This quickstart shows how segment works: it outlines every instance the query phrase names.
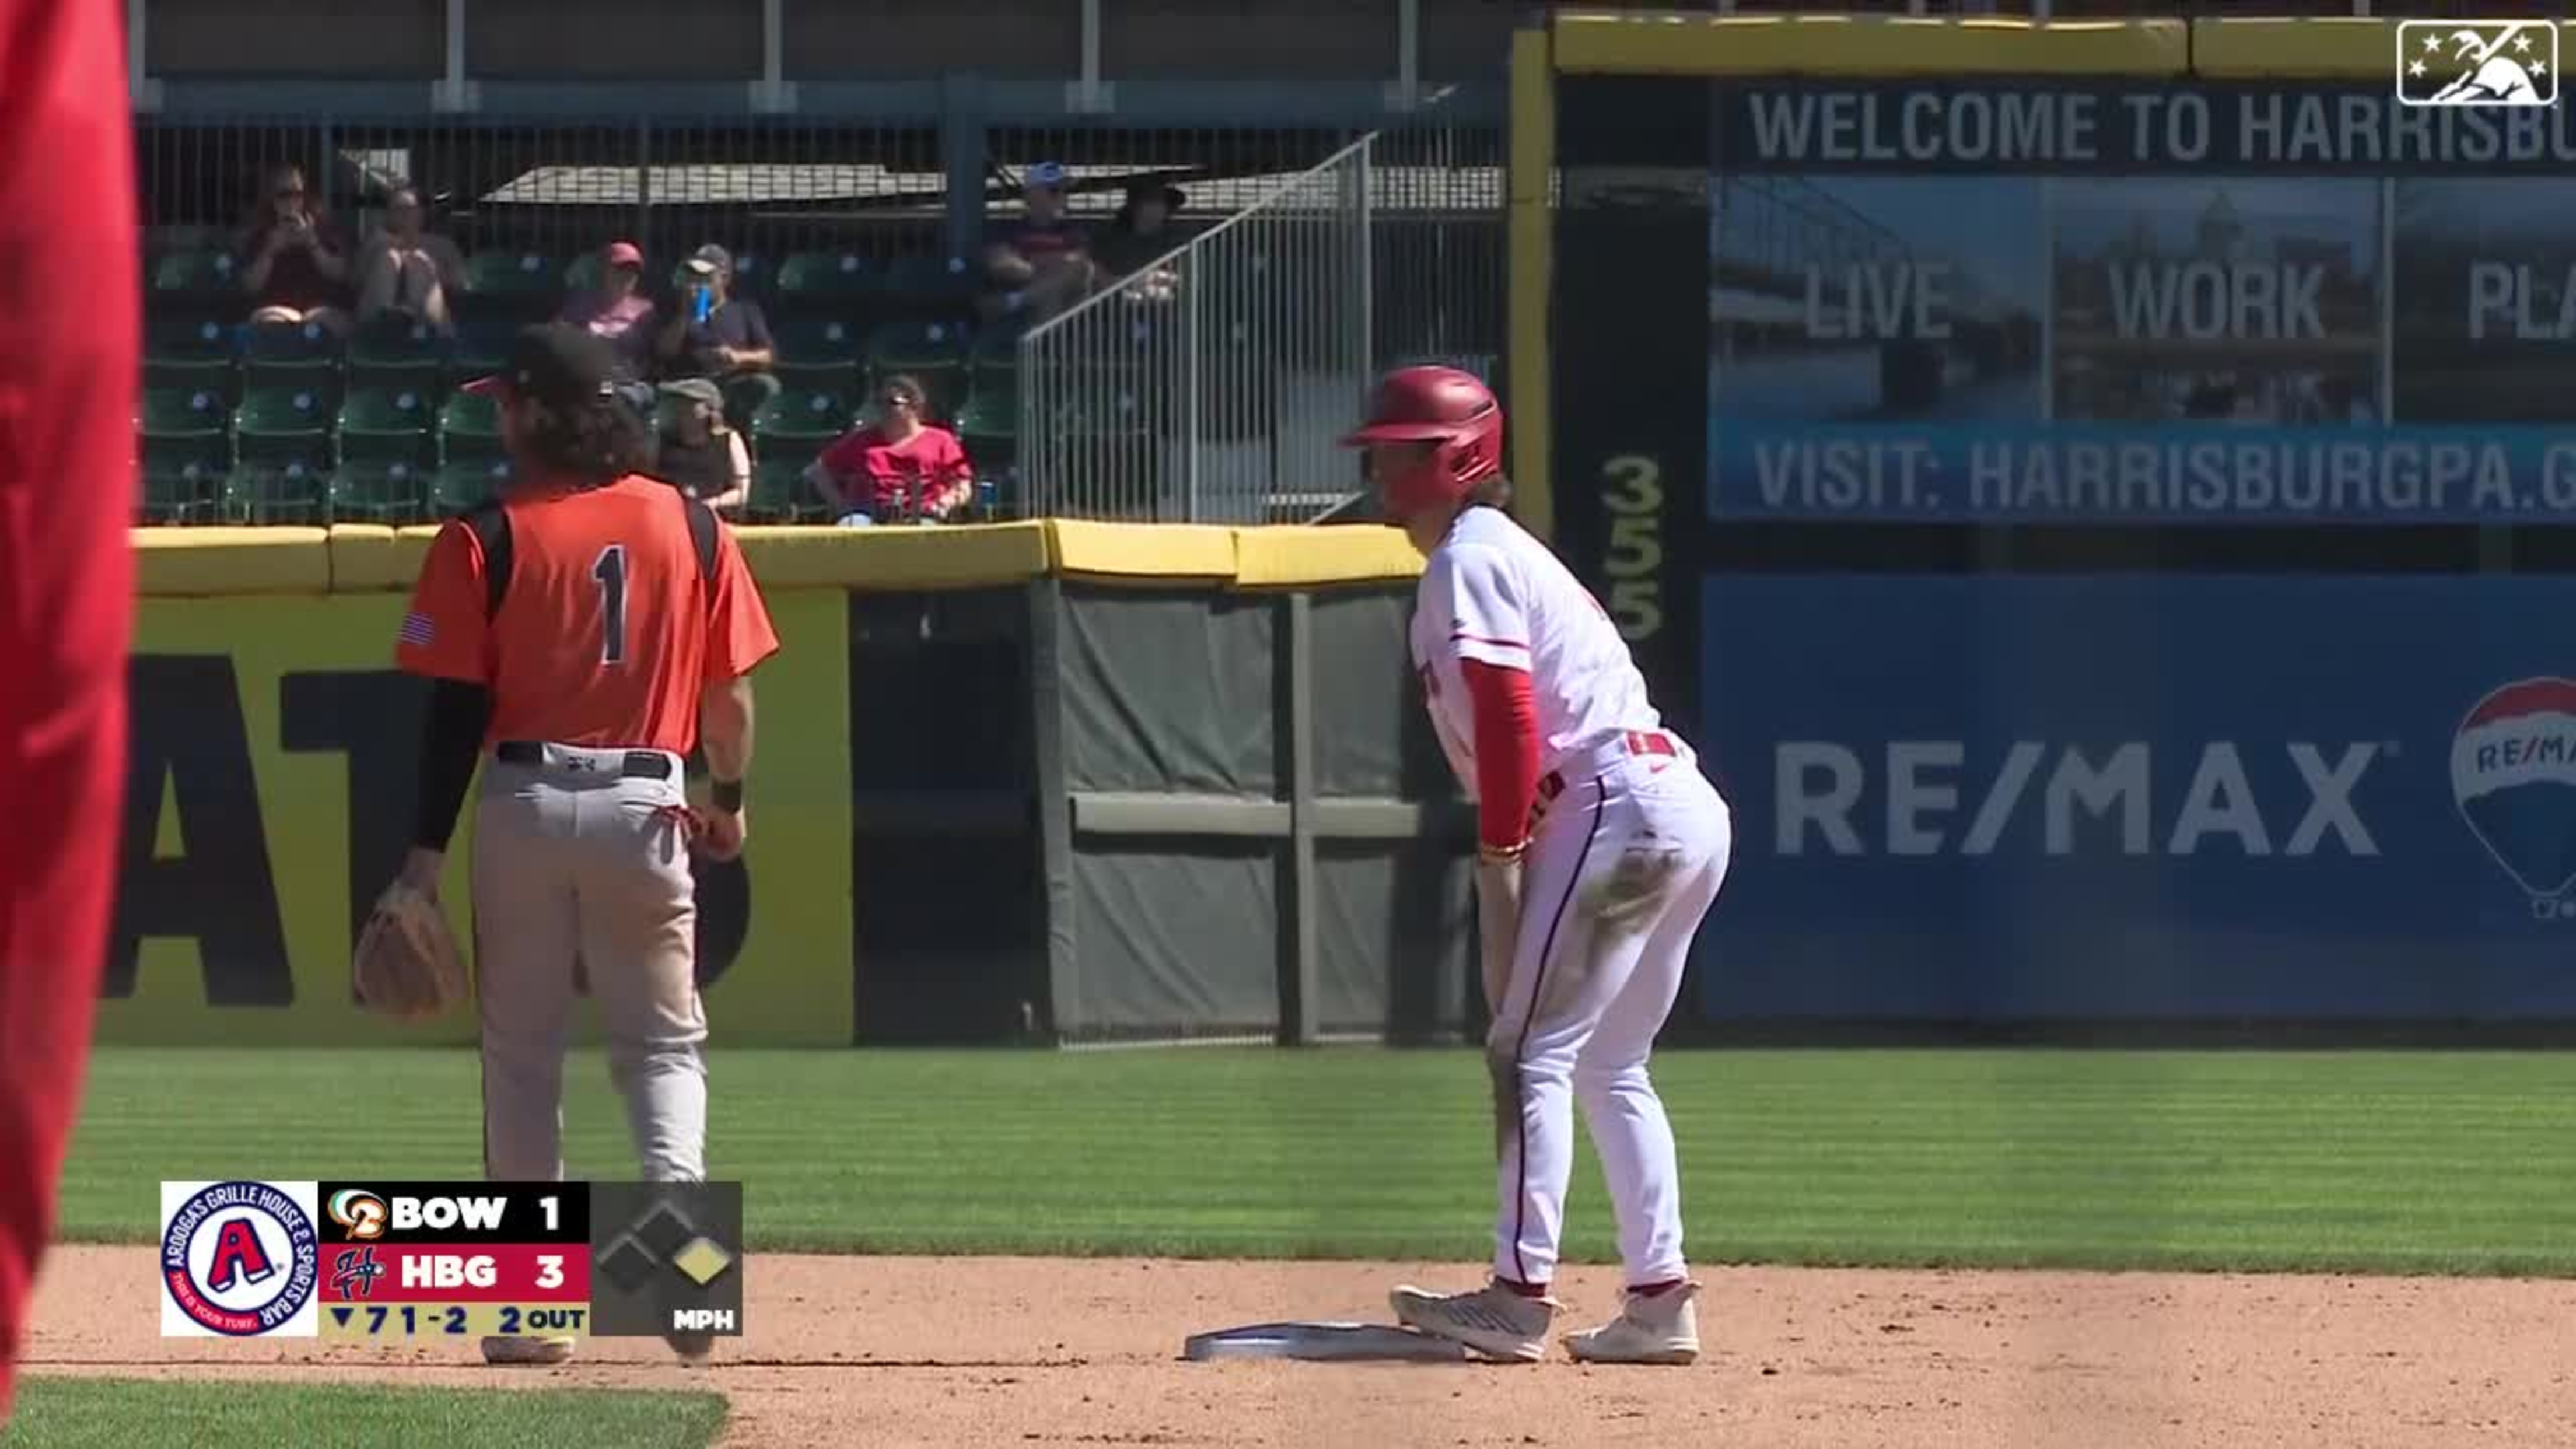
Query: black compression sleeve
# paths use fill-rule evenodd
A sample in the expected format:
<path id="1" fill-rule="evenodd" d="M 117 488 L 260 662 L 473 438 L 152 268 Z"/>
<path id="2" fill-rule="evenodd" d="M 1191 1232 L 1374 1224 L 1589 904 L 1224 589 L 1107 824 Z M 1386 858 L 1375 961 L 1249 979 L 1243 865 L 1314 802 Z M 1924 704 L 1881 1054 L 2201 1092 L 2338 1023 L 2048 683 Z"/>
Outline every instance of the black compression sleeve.
<path id="1" fill-rule="evenodd" d="M 491 691 L 480 685 L 442 679 L 433 682 L 421 736 L 414 845 L 441 852 L 446 850 L 475 769 L 492 706 Z"/>

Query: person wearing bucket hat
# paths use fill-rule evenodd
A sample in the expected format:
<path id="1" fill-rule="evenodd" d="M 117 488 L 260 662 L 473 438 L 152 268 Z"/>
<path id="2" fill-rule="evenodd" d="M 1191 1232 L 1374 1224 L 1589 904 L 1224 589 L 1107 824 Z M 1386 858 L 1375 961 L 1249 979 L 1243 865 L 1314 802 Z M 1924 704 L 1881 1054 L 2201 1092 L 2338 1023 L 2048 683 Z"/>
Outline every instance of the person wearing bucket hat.
<path id="1" fill-rule="evenodd" d="M 1070 173 L 1062 163 L 1049 160 L 1033 164 L 1023 175 L 1021 189 L 1026 214 L 1023 220 L 996 229 L 984 252 L 984 289 L 976 302 L 986 320 L 1039 321 L 1063 311 L 1089 293 L 1098 275 L 1087 230 L 1066 215 Z"/>
<path id="2" fill-rule="evenodd" d="M 660 381 L 697 377 L 713 379 L 725 396 L 727 418 L 736 428 L 747 428 L 759 407 L 782 390 L 783 384 L 773 371 L 776 355 L 774 339 L 759 304 L 732 296 L 733 262 L 728 250 L 711 242 L 700 246 L 683 262 L 672 280 L 678 290 L 677 303 L 662 322 L 655 349 Z"/>
<path id="3" fill-rule="evenodd" d="M 751 466 L 743 433 L 725 423 L 723 393 L 710 379 L 686 378 L 660 384 L 656 458 L 650 473 L 721 513 L 738 508 L 747 498 Z"/>

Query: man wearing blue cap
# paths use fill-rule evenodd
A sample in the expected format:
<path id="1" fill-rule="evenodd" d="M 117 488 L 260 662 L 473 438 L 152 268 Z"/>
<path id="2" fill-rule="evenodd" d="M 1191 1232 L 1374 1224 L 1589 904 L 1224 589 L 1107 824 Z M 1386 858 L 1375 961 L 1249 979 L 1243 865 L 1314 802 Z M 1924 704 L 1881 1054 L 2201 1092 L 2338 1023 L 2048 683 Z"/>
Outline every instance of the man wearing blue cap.
<path id="1" fill-rule="evenodd" d="M 998 231 L 985 250 L 986 289 L 978 304 L 987 320 L 1010 319 L 1024 325 L 1056 315 L 1089 294 L 1096 276 L 1087 230 L 1066 217 L 1067 170 L 1060 162 L 1044 161 L 1031 166 L 1021 180 L 1026 219 Z"/>

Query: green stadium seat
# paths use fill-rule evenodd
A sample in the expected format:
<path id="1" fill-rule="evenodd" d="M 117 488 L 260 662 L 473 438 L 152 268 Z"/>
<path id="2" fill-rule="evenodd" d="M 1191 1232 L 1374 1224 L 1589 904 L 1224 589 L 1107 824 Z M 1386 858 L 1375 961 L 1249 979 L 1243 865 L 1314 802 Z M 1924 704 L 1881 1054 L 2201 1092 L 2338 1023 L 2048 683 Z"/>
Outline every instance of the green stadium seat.
<path id="1" fill-rule="evenodd" d="M 505 459 L 496 456 L 488 459 L 462 460 L 451 459 L 438 468 L 431 476 L 427 511 L 439 517 L 453 516 L 489 500 L 509 475 L 510 469 Z"/>
<path id="2" fill-rule="evenodd" d="M 802 311 L 812 314 L 844 315 L 873 301 L 883 289 L 883 275 L 856 252 L 813 252 L 792 253 L 779 266 L 773 291 L 781 311 Z"/>
<path id="3" fill-rule="evenodd" d="M 147 313 L 144 336 L 143 375 L 146 386 L 207 387 L 231 395 L 237 361 L 232 330 L 213 312 L 183 308 L 175 308 Z"/>
<path id="4" fill-rule="evenodd" d="M 329 521 L 329 469 L 311 466 L 301 459 L 275 460 L 244 461 L 225 482 L 221 512 L 227 521 L 256 526 L 285 525 L 321 526 Z"/>
<path id="5" fill-rule="evenodd" d="M 942 254 L 908 256 L 895 259 L 885 269 L 881 289 L 889 307 L 902 314 L 941 314 L 959 309 L 970 299 L 974 289 L 970 268 L 964 257 Z"/>
<path id="6" fill-rule="evenodd" d="M 263 373 L 336 371 L 344 352 L 342 340 L 327 328 L 310 322 L 288 323 L 252 323 L 246 330 L 244 360 L 254 385 Z"/>
<path id="7" fill-rule="evenodd" d="M 826 389 L 847 392 L 856 388 L 864 341 L 861 330 L 847 318 L 823 316 L 794 316 L 776 325 L 777 357 L 773 369 L 787 389 Z"/>
<path id="8" fill-rule="evenodd" d="M 504 315 L 469 315 L 458 319 L 457 334 L 451 350 L 453 376 L 463 380 L 472 380 L 497 373 L 504 368 L 508 349 L 521 322 L 520 318 Z"/>
<path id="9" fill-rule="evenodd" d="M 409 384 L 426 390 L 434 385 L 447 359 L 449 344 L 428 327 L 416 322 L 404 321 L 363 325 L 348 344 L 346 360 L 352 386 Z"/>
<path id="10" fill-rule="evenodd" d="M 228 437 L 231 408 L 221 392 L 211 385 L 193 386 L 148 386 L 142 391 L 137 422 L 138 432 L 145 437 L 179 438 Z"/>
<path id="11" fill-rule="evenodd" d="M 824 443 L 849 430 L 854 415 L 847 391 L 827 389 L 795 389 L 783 391 L 760 408 L 751 429 L 754 448 L 768 454 L 773 443 L 788 445 L 777 450 L 782 455 L 797 442 Z"/>
<path id="12" fill-rule="evenodd" d="M 337 403 L 321 387 L 268 383 L 249 386 L 233 419 L 239 467 L 256 471 L 283 473 L 291 469 L 300 477 L 310 475 L 315 481 L 314 498 L 320 500 L 319 481 L 332 465 L 331 425 Z"/>
<path id="13" fill-rule="evenodd" d="M 812 461 L 812 455 L 765 457 L 755 464 L 749 493 L 741 513 L 745 522 L 790 523 L 830 521 L 833 511 L 804 480 L 803 473 Z"/>
<path id="14" fill-rule="evenodd" d="M 158 306 L 166 300 L 211 300 L 219 297 L 231 299 L 238 293 L 236 260 L 227 252 L 211 249 L 186 249 L 163 254 L 153 262 L 147 289 L 149 305 Z"/>
<path id="15" fill-rule="evenodd" d="M 339 441 L 338 459 L 343 465 L 360 462 L 396 463 L 417 466 L 429 456 L 430 430 L 434 416 L 429 394 L 421 388 L 404 386 L 369 386 L 352 391 L 339 412 L 335 430 Z"/>
<path id="16" fill-rule="evenodd" d="M 955 417 L 955 431 L 978 475 L 1006 471 L 1016 464 L 1019 426 L 1017 393 L 979 388 Z"/>
<path id="17" fill-rule="evenodd" d="M 328 488 L 329 512 L 333 521 L 400 525 L 426 518 L 430 511 L 427 497 L 433 471 L 404 461 L 367 460 L 344 463 L 331 477 Z"/>
<path id="18" fill-rule="evenodd" d="M 215 518 L 225 479 L 233 467 L 231 434 L 221 428 L 196 432 L 145 434 L 141 439 L 142 520 L 154 524 L 205 523 Z"/>
<path id="19" fill-rule="evenodd" d="M 479 394 L 459 392 L 451 396 L 439 414 L 436 427 L 440 460 L 449 462 L 494 460 L 504 456 L 498 407 L 492 398 Z"/>
<path id="20" fill-rule="evenodd" d="M 566 269 L 542 252 L 488 248 L 473 254 L 466 261 L 467 294 L 479 302 L 540 306 L 551 311 L 564 292 L 562 278 Z"/>

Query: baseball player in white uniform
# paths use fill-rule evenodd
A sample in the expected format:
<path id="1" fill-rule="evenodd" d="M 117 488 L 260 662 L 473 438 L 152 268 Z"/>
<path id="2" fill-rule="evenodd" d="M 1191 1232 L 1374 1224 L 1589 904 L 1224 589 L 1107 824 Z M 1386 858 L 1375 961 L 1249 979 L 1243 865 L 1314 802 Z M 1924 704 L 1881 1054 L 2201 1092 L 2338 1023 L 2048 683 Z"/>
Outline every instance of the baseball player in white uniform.
<path id="1" fill-rule="evenodd" d="M 1580 1361 L 1690 1364 L 1699 1354 L 1672 1132 L 1647 1070 L 1653 1043 L 1676 998 L 1691 940 L 1718 893 L 1730 857 L 1731 813 L 1685 743 L 1662 724 L 1624 642 L 1597 601 L 1555 555 L 1504 513 L 1509 487 L 1500 470 L 1504 418 L 1492 393 L 1470 373 L 1413 366 L 1381 380 L 1367 422 L 1344 441 L 1361 448 L 1385 513 L 1426 557 L 1410 629 L 1411 655 L 1442 747 L 1479 810 L 1476 882 L 1500 1165 L 1492 1281 L 1455 1295 L 1399 1286 L 1390 1297 L 1400 1322 L 1502 1360 L 1539 1361 L 1560 1303 L 1551 1296 L 1580 1101 L 1613 1198 L 1627 1289 L 1618 1317 L 1565 1339 Z"/>

